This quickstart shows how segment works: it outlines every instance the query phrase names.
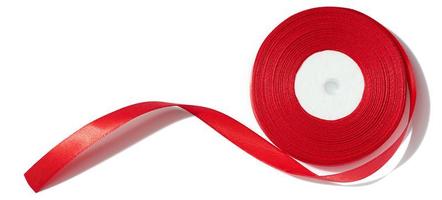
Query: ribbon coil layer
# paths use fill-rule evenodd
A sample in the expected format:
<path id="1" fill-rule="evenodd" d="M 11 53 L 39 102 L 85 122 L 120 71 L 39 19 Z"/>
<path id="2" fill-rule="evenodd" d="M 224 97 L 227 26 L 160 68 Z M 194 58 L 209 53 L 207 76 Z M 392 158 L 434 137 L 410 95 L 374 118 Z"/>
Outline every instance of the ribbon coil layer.
<path id="1" fill-rule="evenodd" d="M 334 182 L 350 182 L 362 179 L 374 173 L 390 159 L 400 145 L 406 134 L 406 130 L 413 114 L 416 95 L 415 81 L 409 60 L 398 40 L 382 25 L 360 12 L 345 8 L 321 7 L 303 11 L 292 16 L 275 28 L 265 40 L 258 52 L 253 70 L 251 89 L 251 96 L 254 113 L 261 128 L 273 144 L 232 118 L 218 111 L 200 106 L 161 102 L 144 102 L 125 107 L 104 116 L 84 126 L 53 148 L 29 169 L 25 174 L 25 178 L 34 191 L 39 192 L 56 173 L 80 154 L 101 139 L 129 121 L 143 114 L 158 109 L 173 106 L 178 106 L 194 115 L 239 147 L 251 155 L 273 167 L 293 175 Z M 312 54 L 324 50 L 333 50 L 341 52 L 352 58 L 359 65 L 364 77 L 365 87 L 361 101 L 355 110 L 345 117 L 335 120 L 325 120 L 314 117 L 303 110 L 298 101 L 293 88 L 295 75 L 305 59 Z M 349 170 L 330 175 L 318 175 L 308 169 L 296 160 L 319 165 L 336 165 L 358 160 L 378 149 L 392 134 L 397 128 L 407 108 L 409 108 L 407 125 L 398 138 L 382 152 L 359 166 Z M 409 107 L 405 105 L 409 94 Z"/>

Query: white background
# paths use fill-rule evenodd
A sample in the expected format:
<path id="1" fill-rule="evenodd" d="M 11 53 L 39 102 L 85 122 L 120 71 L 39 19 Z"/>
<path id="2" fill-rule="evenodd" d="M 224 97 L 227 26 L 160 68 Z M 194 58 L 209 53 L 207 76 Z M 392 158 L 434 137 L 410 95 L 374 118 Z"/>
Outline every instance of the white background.
<path id="1" fill-rule="evenodd" d="M 186 198 L 209 199 L 299 199 L 312 198 L 333 199 L 420 198 L 425 197 L 440 198 L 441 140 L 441 85 L 441 7 L 437 1 L 324 1 L 221 1 L 217 2 L 199 1 L 52 1 L 18 1 L 1 1 L 0 10 L 0 199 L 157 199 Z M 334 186 L 309 182 L 295 178 L 269 167 L 240 150 L 197 119 L 189 117 L 160 130 L 102 163 L 63 183 L 36 194 L 26 184 L 23 173 L 53 146 L 86 123 L 116 109 L 136 102 L 157 100 L 202 105 L 223 111 L 261 134 L 253 115 L 249 100 L 249 81 L 255 55 L 266 35 L 279 23 L 291 15 L 304 9 L 324 5 L 344 6 L 359 10 L 376 19 L 400 37 L 412 50 L 420 63 L 428 84 L 431 103 L 430 119 L 425 137 L 420 147 L 410 160 L 382 180 L 365 186 Z"/>

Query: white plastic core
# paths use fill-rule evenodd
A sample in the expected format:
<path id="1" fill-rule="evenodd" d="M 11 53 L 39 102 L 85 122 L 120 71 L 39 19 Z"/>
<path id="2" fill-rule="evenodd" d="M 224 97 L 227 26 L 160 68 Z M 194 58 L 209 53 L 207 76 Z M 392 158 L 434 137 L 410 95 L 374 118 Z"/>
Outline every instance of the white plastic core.
<path id="1" fill-rule="evenodd" d="M 336 120 L 344 117 L 353 112 L 360 103 L 364 90 L 364 77 L 357 63 L 351 58 L 345 54 L 338 51 L 330 50 L 325 50 L 313 54 L 304 61 L 296 75 L 294 87 L 296 96 L 303 109 L 308 113 L 318 118 L 329 120 Z"/>

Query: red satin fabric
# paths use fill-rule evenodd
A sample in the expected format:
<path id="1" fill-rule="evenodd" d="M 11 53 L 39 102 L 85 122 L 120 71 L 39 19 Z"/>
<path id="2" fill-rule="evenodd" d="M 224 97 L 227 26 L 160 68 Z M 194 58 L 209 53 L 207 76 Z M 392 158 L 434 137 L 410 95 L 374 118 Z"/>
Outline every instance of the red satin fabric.
<path id="1" fill-rule="evenodd" d="M 175 106 L 181 107 L 197 117 L 240 148 L 269 165 L 290 174 L 316 179 L 337 182 L 350 182 L 362 179 L 374 173 L 390 159 L 400 145 L 406 134 L 406 128 L 402 131 L 400 136 L 384 151 L 364 164 L 350 170 L 331 175 L 320 176 L 309 170 L 295 159 L 321 165 L 337 165 L 357 160 L 375 151 L 390 137 L 397 127 L 404 112 L 407 94 L 410 100 L 407 128 L 413 114 L 416 96 L 415 82 L 411 65 L 406 54 L 398 41 L 388 30 L 371 18 L 359 12 L 345 8 L 323 7 L 308 10 L 295 14 L 280 24 L 266 39 L 259 50 L 253 71 L 251 89 L 251 97 L 255 115 L 261 127 L 274 145 L 234 119 L 218 111 L 206 107 L 160 102 L 145 102 L 123 108 L 106 115 L 88 124 L 74 133 L 56 146 L 45 155 L 25 173 L 26 180 L 35 192 L 40 191 L 57 172 L 74 159 L 82 152 L 116 129 L 133 119 L 148 112 L 166 107 Z M 359 66 L 364 76 L 365 88 L 362 100 L 354 112 L 343 118 L 336 120 L 324 120 L 311 116 L 303 110 L 296 98 L 294 87 L 294 77 L 303 61 L 310 55 L 321 50 L 334 50 L 342 52 L 353 58 Z"/>

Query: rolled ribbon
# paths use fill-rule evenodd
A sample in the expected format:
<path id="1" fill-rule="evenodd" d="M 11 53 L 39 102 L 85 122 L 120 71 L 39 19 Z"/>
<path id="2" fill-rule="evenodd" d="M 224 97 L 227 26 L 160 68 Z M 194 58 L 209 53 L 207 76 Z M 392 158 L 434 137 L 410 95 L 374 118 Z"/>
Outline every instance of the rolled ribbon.
<path id="1" fill-rule="evenodd" d="M 292 16 L 284 21 L 271 32 L 259 49 L 253 70 L 251 89 L 251 98 L 255 116 L 261 128 L 273 144 L 260 136 L 236 120 L 218 111 L 200 106 L 161 102 L 144 102 L 128 106 L 101 117 L 81 128 L 53 148 L 29 169 L 25 174 L 27 182 L 35 192 L 40 191 L 56 173 L 92 145 L 126 123 L 145 113 L 162 108 L 176 106 L 185 110 L 197 117 L 247 153 L 275 168 L 293 175 L 334 182 L 351 182 L 365 178 L 381 168 L 394 154 L 403 140 L 414 111 L 416 95 L 415 81 L 410 62 L 403 48 L 396 38 L 383 26 L 371 18 L 355 10 L 333 7 L 321 7 L 303 11 Z M 359 66 L 364 76 L 365 88 L 361 101 L 355 110 L 347 116 L 336 120 L 325 120 L 314 117 L 303 110 L 298 101 L 293 88 L 295 75 L 303 62 L 309 55 L 324 50 L 335 50 L 350 56 Z M 361 165 L 349 170 L 329 175 L 319 175 L 306 168 L 297 160 L 320 165 L 336 165 L 355 161 L 374 152 L 389 139 L 403 117 L 406 108 L 409 109 L 406 126 L 394 142 L 380 153 Z M 409 94 L 409 107 L 405 105 Z"/>

